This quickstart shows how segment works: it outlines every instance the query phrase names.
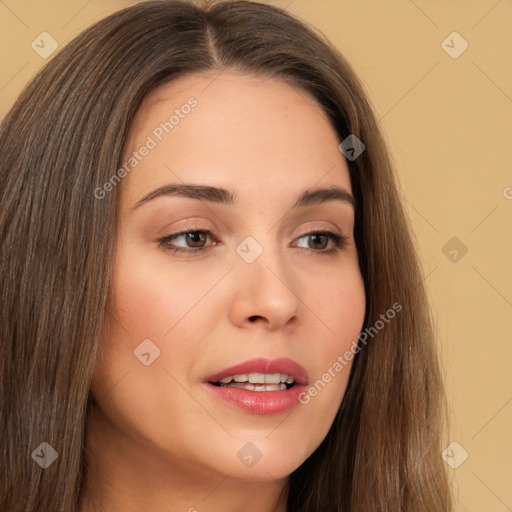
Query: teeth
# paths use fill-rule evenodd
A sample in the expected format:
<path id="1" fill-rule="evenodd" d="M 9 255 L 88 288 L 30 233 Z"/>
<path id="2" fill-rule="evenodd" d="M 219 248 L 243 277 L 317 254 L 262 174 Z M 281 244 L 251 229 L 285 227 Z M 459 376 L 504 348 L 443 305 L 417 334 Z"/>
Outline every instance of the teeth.
<path id="1" fill-rule="evenodd" d="M 254 391 L 271 391 L 286 390 L 286 383 L 272 384 L 253 384 L 245 382 L 246 383 L 234 382 L 226 383 L 221 384 L 221 387 L 234 387 L 247 390 Z"/>
<path id="2" fill-rule="evenodd" d="M 245 383 L 249 382 L 251 384 L 274 384 L 279 385 L 280 383 L 284 383 L 291 384 L 295 382 L 295 378 L 286 374 L 277 373 L 271 374 L 250 373 L 248 374 L 241 374 L 232 376 L 228 376 L 218 381 L 222 384 L 227 384 L 233 381 L 236 383 Z"/>

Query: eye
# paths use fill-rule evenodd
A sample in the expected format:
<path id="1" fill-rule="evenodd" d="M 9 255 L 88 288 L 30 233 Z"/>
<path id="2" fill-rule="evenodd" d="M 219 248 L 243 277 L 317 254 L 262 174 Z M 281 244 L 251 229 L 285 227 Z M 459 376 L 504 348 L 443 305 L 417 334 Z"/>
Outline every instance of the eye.
<path id="1" fill-rule="evenodd" d="M 213 237 L 213 232 L 210 230 L 201 230 L 193 228 L 187 228 L 187 230 L 183 230 L 158 240 L 160 246 L 167 250 L 170 250 L 176 252 L 195 252 L 204 250 L 211 246 L 207 244 L 208 239 Z M 210 245 L 217 245 L 216 240 Z"/>
<path id="2" fill-rule="evenodd" d="M 339 251 L 346 243 L 347 239 L 344 235 L 336 233 L 328 229 L 323 230 L 318 230 L 305 234 L 298 239 L 297 246 L 308 250 L 317 254 L 333 254 Z M 331 247 L 329 247 L 329 243 L 332 243 Z"/>

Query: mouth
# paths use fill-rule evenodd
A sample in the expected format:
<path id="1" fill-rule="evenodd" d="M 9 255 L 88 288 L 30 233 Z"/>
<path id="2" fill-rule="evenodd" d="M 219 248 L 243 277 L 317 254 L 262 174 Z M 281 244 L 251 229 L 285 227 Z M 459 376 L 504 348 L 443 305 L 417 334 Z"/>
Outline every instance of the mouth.
<path id="1" fill-rule="evenodd" d="M 263 358 L 255 358 L 225 369 L 215 374 L 206 377 L 205 382 L 218 387 L 230 387 L 255 391 L 280 391 L 289 389 L 297 385 L 306 386 L 308 383 L 308 378 L 306 370 L 300 365 L 294 361 L 288 358 L 281 358 L 270 360 Z"/>
<path id="2" fill-rule="evenodd" d="M 203 382 L 209 392 L 218 399 L 229 405 L 249 413 L 261 415 L 277 414 L 296 406 L 300 402 L 299 397 L 305 390 L 308 383 L 308 375 L 302 366 L 288 358 L 269 360 L 262 358 L 250 360 L 223 370 L 206 378 Z"/>

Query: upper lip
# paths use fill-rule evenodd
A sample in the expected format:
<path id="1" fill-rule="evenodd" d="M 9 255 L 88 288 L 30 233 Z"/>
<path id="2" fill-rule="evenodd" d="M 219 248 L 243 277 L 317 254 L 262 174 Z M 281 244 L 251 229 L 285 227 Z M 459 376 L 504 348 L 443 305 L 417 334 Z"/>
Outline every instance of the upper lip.
<path id="1" fill-rule="evenodd" d="M 306 371 L 301 365 L 290 359 L 285 357 L 270 360 L 263 358 L 255 358 L 230 367 L 209 376 L 204 380 L 207 382 L 217 382 L 226 377 L 231 376 L 252 373 L 268 374 L 279 373 L 294 377 L 295 383 L 299 385 L 308 385 L 308 376 Z"/>

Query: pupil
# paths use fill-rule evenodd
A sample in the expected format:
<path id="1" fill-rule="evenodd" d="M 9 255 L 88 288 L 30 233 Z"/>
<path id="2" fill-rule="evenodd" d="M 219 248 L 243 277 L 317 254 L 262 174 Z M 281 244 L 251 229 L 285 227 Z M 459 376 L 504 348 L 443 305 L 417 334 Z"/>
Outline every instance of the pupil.
<path id="1" fill-rule="evenodd" d="M 323 235 L 311 235 L 311 239 L 313 242 L 314 243 L 318 243 L 318 239 L 321 238 L 325 238 L 325 236 Z M 325 244 L 321 244 L 322 246 Z"/>
<path id="2" fill-rule="evenodd" d="M 187 234 L 189 240 L 190 242 L 191 240 L 192 246 L 197 246 L 193 244 L 199 244 L 198 247 L 202 246 L 201 242 L 205 243 L 204 242 L 204 233 L 197 231 L 196 232 L 192 232 Z"/>

